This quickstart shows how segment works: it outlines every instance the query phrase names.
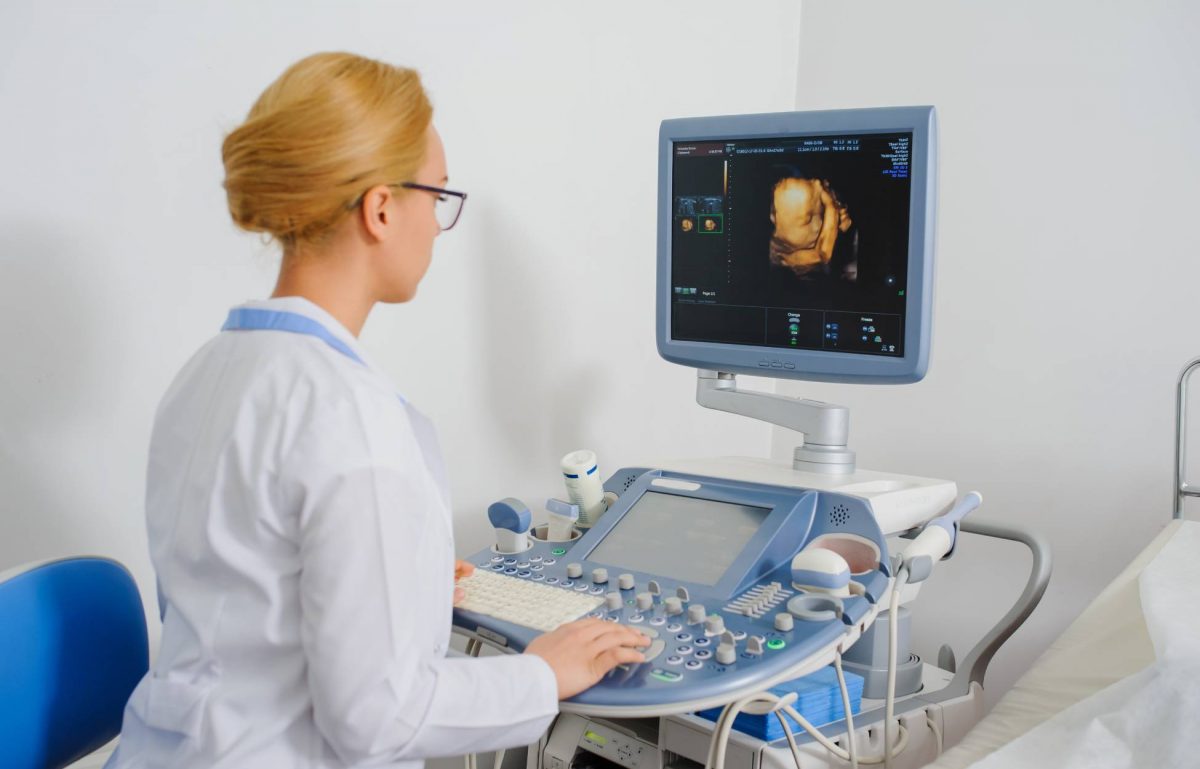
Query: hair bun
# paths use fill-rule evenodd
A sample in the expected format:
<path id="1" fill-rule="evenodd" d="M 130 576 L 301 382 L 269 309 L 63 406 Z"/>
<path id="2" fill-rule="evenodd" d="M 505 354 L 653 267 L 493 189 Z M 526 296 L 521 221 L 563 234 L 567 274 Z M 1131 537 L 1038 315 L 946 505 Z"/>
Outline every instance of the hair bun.
<path id="1" fill-rule="evenodd" d="M 320 241 L 345 216 L 351 203 L 370 187 L 412 179 L 424 159 L 432 108 L 416 71 L 346 53 L 314 54 L 292 65 L 261 94 L 245 121 L 225 138 L 222 149 L 228 207 L 233 222 L 243 230 L 268 234 L 287 248 Z"/>

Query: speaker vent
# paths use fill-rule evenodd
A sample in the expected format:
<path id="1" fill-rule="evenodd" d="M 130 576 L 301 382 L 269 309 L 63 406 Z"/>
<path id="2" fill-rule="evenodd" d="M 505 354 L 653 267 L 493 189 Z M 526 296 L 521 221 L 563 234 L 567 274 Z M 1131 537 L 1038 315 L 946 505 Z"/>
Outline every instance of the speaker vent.
<path id="1" fill-rule="evenodd" d="M 842 527 L 848 522 L 850 514 L 850 510 L 848 506 L 839 503 L 833 507 L 828 516 L 830 524 L 835 527 Z"/>

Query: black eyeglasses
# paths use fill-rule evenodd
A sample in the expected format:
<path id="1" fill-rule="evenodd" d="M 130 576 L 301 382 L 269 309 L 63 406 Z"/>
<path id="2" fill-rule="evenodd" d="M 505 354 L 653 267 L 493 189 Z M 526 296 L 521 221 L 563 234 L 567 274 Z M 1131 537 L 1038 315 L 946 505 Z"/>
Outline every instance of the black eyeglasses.
<path id="1" fill-rule="evenodd" d="M 396 185 L 404 188 L 424 191 L 436 194 L 435 215 L 442 231 L 448 231 L 456 224 L 460 216 L 467 197 L 467 192 L 454 191 L 442 188 L 409 182 Z"/>
<path id="2" fill-rule="evenodd" d="M 449 230 L 458 222 L 467 196 L 466 192 L 455 191 L 437 187 L 410 182 L 387 185 L 391 187 L 397 187 L 434 193 L 436 195 L 435 216 L 442 232 Z M 347 206 L 350 211 L 356 208 L 363 202 L 363 196 L 359 196 L 354 202 Z"/>

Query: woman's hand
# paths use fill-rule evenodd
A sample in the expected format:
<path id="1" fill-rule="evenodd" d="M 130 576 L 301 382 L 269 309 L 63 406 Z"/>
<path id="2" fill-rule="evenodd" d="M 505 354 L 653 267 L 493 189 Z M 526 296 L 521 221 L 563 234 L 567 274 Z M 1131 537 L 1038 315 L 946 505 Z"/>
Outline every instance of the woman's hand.
<path id="1" fill-rule="evenodd" d="M 475 567 L 471 564 L 462 560 L 456 560 L 454 575 L 455 582 L 463 578 L 468 577 L 474 572 Z M 453 597 L 453 604 L 456 605 L 462 601 L 465 597 L 465 590 L 455 585 Z"/>
<path id="2" fill-rule="evenodd" d="M 596 684 L 602 677 L 619 664 L 644 662 L 644 655 L 636 648 L 650 645 L 650 638 L 626 626 L 598 619 L 588 618 L 563 625 L 551 632 L 540 636 L 529 644 L 524 653 L 540 656 L 549 664 L 557 679 L 559 699 L 566 699 Z"/>

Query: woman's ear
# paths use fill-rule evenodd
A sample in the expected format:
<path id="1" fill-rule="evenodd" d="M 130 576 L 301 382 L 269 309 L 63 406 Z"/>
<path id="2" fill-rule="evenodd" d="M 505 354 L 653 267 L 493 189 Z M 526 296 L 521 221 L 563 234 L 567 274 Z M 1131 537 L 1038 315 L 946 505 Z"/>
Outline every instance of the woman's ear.
<path id="1" fill-rule="evenodd" d="M 394 198 L 393 190 L 386 185 L 378 185 L 371 188 L 364 194 L 359 214 L 364 228 L 371 238 L 377 241 L 381 241 L 387 238 L 391 225 L 395 224 L 389 205 Z"/>

